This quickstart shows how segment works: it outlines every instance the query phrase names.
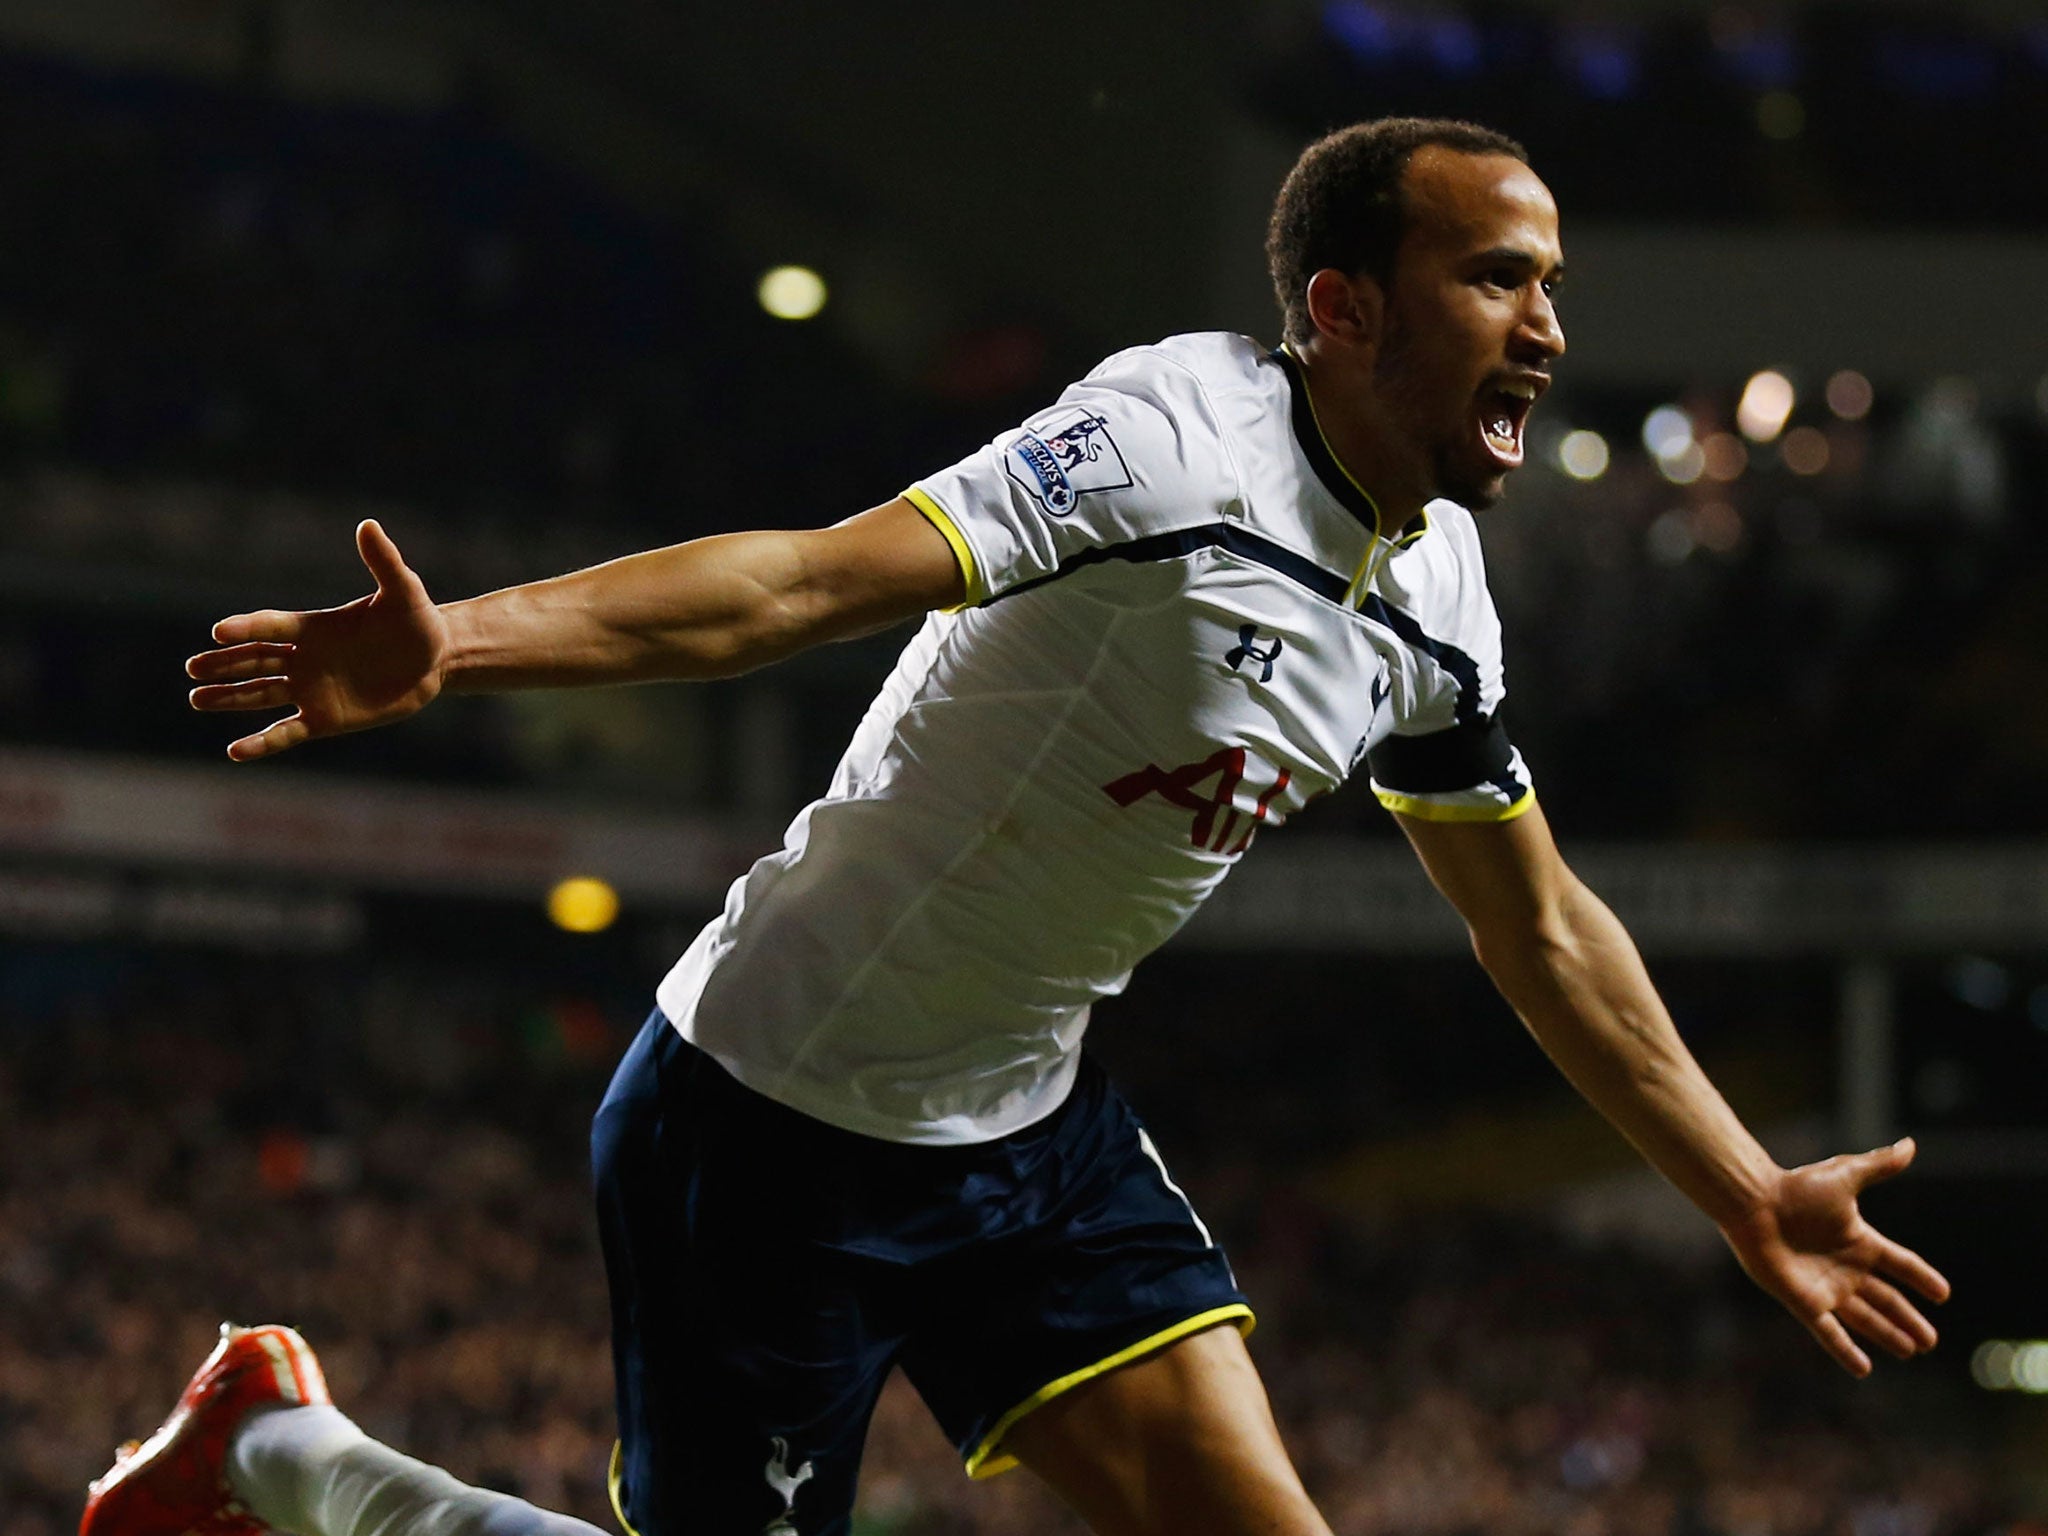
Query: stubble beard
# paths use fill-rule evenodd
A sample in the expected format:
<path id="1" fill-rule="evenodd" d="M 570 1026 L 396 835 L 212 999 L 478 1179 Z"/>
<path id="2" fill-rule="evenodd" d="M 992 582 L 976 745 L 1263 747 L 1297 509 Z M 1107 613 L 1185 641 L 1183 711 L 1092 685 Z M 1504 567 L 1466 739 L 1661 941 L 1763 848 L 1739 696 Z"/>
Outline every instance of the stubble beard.
<path id="1" fill-rule="evenodd" d="M 1425 397 L 1414 361 L 1420 348 L 1413 331 L 1390 318 L 1386 338 L 1375 364 L 1375 377 L 1385 396 L 1394 402 L 1392 417 L 1409 441 L 1427 453 L 1428 496 L 1447 499 L 1476 512 L 1491 507 L 1501 499 L 1505 488 L 1505 472 L 1496 470 L 1481 477 L 1462 461 L 1469 449 L 1462 432 L 1454 438 L 1443 438 L 1434 422 L 1423 419 L 1417 405 Z"/>

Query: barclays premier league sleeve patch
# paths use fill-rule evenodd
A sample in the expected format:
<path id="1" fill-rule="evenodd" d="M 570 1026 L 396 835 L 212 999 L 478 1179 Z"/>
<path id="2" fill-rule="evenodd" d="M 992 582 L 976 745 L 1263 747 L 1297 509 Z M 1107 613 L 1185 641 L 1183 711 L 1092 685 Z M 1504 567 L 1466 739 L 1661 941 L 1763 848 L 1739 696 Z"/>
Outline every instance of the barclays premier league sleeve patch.
<path id="1" fill-rule="evenodd" d="M 1080 495 L 1129 488 L 1134 483 L 1104 416 L 1082 406 L 1050 414 L 1042 425 L 1024 430 L 1003 456 L 1006 472 L 1052 516 L 1065 516 L 1073 510 Z"/>

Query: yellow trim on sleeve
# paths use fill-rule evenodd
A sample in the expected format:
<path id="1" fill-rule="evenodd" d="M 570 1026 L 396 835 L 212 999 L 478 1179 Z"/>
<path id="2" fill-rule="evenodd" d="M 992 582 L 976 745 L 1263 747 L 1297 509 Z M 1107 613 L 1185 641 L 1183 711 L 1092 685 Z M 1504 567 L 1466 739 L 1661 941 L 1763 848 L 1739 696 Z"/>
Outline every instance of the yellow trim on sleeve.
<path id="1" fill-rule="evenodd" d="M 1401 794 L 1374 785 L 1374 794 L 1381 804 L 1390 811 L 1431 822 L 1448 823 L 1504 823 L 1519 818 L 1535 805 L 1534 788 L 1528 788 L 1513 802 L 1506 806 L 1459 804 L 1448 804 Z"/>
<path id="2" fill-rule="evenodd" d="M 1002 1415 L 964 1463 L 969 1476 L 980 1481 L 1017 1467 L 1017 1459 L 1000 1449 L 1004 1437 L 1026 1415 L 1073 1388 L 1155 1352 L 1190 1335 L 1231 1319 L 1237 1322 L 1243 1335 L 1250 1336 L 1256 1320 L 1248 1304 L 1234 1303 L 1189 1317 L 1097 1362 L 1051 1382 Z"/>
<path id="3" fill-rule="evenodd" d="M 625 1515 L 623 1507 L 623 1447 L 621 1441 L 615 1440 L 608 1467 L 607 1478 L 607 1490 L 614 1513 L 626 1536 L 640 1536 Z"/>
<path id="4" fill-rule="evenodd" d="M 920 486 L 912 486 L 902 494 L 943 536 L 951 548 L 962 572 L 966 596 L 963 602 L 944 611 L 955 612 L 985 602 L 988 595 L 977 567 L 973 551 L 954 520 L 932 496 Z"/>

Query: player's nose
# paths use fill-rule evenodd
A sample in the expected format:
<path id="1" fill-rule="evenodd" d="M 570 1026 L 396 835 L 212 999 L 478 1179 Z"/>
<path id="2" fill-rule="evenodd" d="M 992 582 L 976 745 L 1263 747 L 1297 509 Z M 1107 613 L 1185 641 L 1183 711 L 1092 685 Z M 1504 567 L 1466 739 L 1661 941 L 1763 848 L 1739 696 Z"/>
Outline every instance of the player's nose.
<path id="1" fill-rule="evenodd" d="M 1548 362 L 1562 356 L 1566 350 L 1566 339 L 1553 297 L 1539 288 L 1523 311 L 1514 337 L 1527 356 Z"/>

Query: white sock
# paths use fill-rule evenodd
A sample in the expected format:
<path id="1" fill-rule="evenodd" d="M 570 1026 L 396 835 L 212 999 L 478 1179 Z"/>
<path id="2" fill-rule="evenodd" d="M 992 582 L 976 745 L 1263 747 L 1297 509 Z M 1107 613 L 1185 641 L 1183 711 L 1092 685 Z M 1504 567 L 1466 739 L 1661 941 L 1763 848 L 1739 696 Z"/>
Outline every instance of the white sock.
<path id="1" fill-rule="evenodd" d="M 500 1493 L 470 1487 L 444 1472 L 374 1441 L 331 1405 L 271 1409 L 253 1414 L 235 1431 L 227 1458 L 227 1478 L 237 1497 L 262 1521 L 293 1536 L 605 1536 L 595 1527 Z"/>

